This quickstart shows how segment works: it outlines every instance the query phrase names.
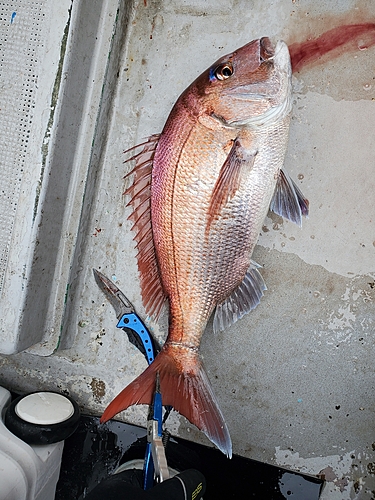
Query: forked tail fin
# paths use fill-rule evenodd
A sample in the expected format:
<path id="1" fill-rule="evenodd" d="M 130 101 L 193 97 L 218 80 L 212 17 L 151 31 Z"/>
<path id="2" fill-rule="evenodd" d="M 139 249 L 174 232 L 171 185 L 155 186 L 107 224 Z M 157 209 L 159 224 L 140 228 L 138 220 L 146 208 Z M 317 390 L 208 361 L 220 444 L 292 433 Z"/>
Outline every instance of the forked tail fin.
<path id="1" fill-rule="evenodd" d="M 106 422 L 118 413 L 135 404 L 151 404 L 155 386 L 156 373 L 159 373 L 162 398 L 163 405 L 170 405 L 199 429 L 203 431 L 210 440 L 225 454 L 231 459 L 232 453 L 232 445 L 228 430 L 207 376 L 196 352 L 189 348 L 179 345 L 166 344 L 155 359 L 144 372 L 124 389 L 109 405 L 104 412 L 100 421 Z"/>

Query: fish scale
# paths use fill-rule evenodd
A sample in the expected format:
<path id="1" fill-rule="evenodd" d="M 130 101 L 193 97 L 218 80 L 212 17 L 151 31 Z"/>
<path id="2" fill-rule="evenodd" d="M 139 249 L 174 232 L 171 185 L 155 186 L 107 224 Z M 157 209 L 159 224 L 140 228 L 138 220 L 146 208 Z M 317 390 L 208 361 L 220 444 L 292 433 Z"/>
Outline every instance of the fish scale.
<path id="1" fill-rule="evenodd" d="M 226 329 L 258 304 L 266 287 L 257 265 L 250 259 L 263 222 L 269 208 L 299 224 L 303 215 L 308 214 L 308 202 L 282 168 L 287 145 L 291 106 L 291 73 L 289 52 L 284 42 L 280 42 L 274 47 L 267 37 L 254 41 L 220 59 L 197 78 L 181 95 L 172 110 L 160 136 L 153 136 L 143 144 L 143 150 L 130 158 L 136 160 L 133 185 L 127 190 L 134 212 L 130 217 L 134 223 L 143 301 L 148 314 L 157 316 L 167 298 L 169 303 L 169 331 L 165 344 L 153 363 L 113 400 L 102 415 L 103 422 L 133 404 L 150 404 L 157 375 L 164 404 L 172 406 L 206 434 L 217 447 L 230 457 L 232 453 L 231 440 L 227 426 L 202 364 L 198 350 L 207 323 L 215 308 L 214 329 Z"/>

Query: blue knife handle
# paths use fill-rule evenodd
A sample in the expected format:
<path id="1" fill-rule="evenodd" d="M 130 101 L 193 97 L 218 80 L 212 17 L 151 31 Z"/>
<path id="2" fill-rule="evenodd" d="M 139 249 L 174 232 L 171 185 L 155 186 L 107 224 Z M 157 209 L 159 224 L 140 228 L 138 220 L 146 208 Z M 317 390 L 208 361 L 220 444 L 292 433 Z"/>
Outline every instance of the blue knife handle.
<path id="1" fill-rule="evenodd" d="M 122 316 L 118 322 L 117 328 L 128 328 L 132 330 L 137 333 L 141 340 L 144 347 L 148 363 L 151 364 L 154 360 L 155 356 L 152 339 L 146 327 L 140 319 L 135 313 L 129 313 Z"/>

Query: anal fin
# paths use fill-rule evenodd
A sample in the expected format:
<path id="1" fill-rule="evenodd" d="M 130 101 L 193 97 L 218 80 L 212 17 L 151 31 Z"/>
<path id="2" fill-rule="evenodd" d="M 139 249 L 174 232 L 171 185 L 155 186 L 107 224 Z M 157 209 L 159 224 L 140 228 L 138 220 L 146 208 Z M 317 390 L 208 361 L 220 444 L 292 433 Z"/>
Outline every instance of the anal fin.
<path id="1" fill-rule="evenodd" d="M 267 288 L 263 279 L 258 269 L 260 267 L 256 262 L 252 261 L 250 267 L 246 273 L 244 279 L 225 301 L 217 305 L 214 316 L 213 327 L 215 333 L 225 330 L 253 309 L 259 304 L 261 297 L 265 294 L 263 293 Z"/>

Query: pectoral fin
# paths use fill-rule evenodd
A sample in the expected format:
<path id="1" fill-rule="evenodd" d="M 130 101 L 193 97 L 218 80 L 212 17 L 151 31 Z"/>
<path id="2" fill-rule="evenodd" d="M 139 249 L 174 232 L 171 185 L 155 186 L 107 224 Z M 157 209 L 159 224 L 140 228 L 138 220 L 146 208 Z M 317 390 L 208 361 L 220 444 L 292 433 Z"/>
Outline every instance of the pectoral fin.
<path id="1" fill-rule="evenodd" d="M 279 215 L 295 223 L 301 227 L 302 225 L 302 216 L 308 216 L 309 208 L 309 203 L 297 186 L 285 171 L 282 169 L 279 174 L 274 194 L 270 206 L 270 210 Z"/>
<path id="2" fill-rule="evenodd" d="M 206 234 L 208 234 L 213 221 L 219 217 L 222 209 L 230 199 L 232 199 L 240 186 L 241 180 L 241 173 L 243 168 L 250 169 L 253 165 L 257 151 L 252 151 L 247 149 L 242 146 L 239 138 L 235 139 L 227 157 L 221 169 L 212 193 L 208 214 L 208 218 L 206 230 Z"/>

